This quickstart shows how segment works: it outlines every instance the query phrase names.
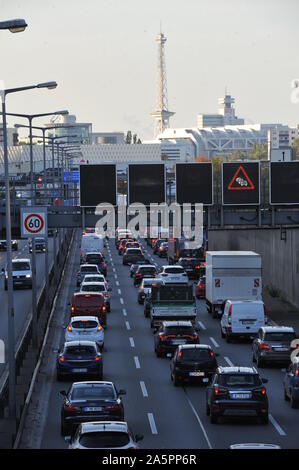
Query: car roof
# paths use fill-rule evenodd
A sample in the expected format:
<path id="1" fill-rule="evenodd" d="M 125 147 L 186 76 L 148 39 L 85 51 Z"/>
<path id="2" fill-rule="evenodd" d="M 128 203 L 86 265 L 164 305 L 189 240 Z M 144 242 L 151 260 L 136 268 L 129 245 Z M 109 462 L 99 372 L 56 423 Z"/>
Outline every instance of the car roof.
<path id="1" fill-rule="evenodd" d="M 263 326 L 265 327 L 261 327 L 261 331 L 262 329 L 265 333 L 270 332 L 294 332 L 294 328 L 293 327 L 285 326 Z"/>
<path id="2" fill-rule="evenodd" d="M 238 444 L 234 444 L 230 445 L 230 449 L 281 449 L 281 447 L 280 446 L 275 444 L 255 443 L 240 443 Z"/>
<path id="3" fill-rule="evenodd" d="M 73 293 L 73 297 L 78 297 L 93 296 L 97 296 L 102 298 L 103 297 L 102 293 L 98 292 L 93 292 L 94 291 L 90 292 L 77 292 Z"/>
<path id="4" fill-rule="evenodd" d="M 221 374 L 239 373 L 252 374 L 258 374 L 257 369 L 256 371 L 255 367 L 235 366 L 219 366 L 217 369 L 217 371 Z"/>
<path id="5" fill-rule="evenodd" d="M 83 281 L 81 285 L 81 286 L 85 285 L 84 286 L 88 285 L 86 286 L 93 285 L 103 285 L 105 288 L 105 282 L 101 281 L 93 281 L 87 282 L 89 281 Z"/>
<path id="6" fill-rule="evenodd" d="M 169 268 L 176 268 L 183 269 L 182 266 L 178 265 L 164 265 L 163 264 L 162 269 Z"/>
<path id="7" fill-rule="evenodd" d="M 144 267 L 148 268 L 149 267 L 155 268 L 157 267 L 153 264 L 142 264 L 144 265 L 140 265 L 139 268 L 144 268 Z"/>
<path id="8" fill-rule="evenodd" d="M 101 277 L 101 278 L 105 277 L 103 274 L 99 273 L 88 273 L 85 275 L 85 279 L 87 277 Z M 92 281 L 95 282 L 97 281 Z M 86 280 L 85 282 L 87 282 Z"/>
<path id="9" fill-rule="evenodd" d="M 64 343 L 64 347 L 73 346 L 96 346 L 96 342 L 95 341 L 85 340 L 75 340 L 73 341 L 67 341 Z"/>
<path id="10" fill-rule="evenodd" d="M 80 269 L 83 267 L 88 267 L 86 266 L 90 267 L 93 266 L 91 267 L 96 267 L 98 270 L 98 268 L 97 264 L 93 264 L 85 263 L 86 264 L 82 264 L 80 265 Z"/>
<path id="11" fill-rule="evenodd" d="M 87 381 L 73 382 L 72 386 L 81 385 L 110 385 L 114 387 L 114 383 L 110 381 L 98 381 L 92 380 L 94 381 Z"/>
<path id="12" fill-rule="evenodd" d="M 185 326 L 192 327 L 192 325 L 191 321 L 163 321 L 163 326 L 169 327 L 172 326 Z"/>
<path id="13" fill-rule="evenodd" d="M 127 422 L 109 421 L 99 421 L 95 422 L 81 423 L 81 429 L 82 433 L 99 432 L 107 431 L 112 432 L 124 432 L 128 433 L 129 431 Z"/>
<path id="14" fill-rule="evenodd" d="M 146 283 L 150 284 L 156 282 L 157 282 L 157 278 L 144 278 L 142 281 L 142 283 Z"/>
<path id="15" fill-rule="evenodd" d="M 28 258 L 16 258 L 12 260 L 12 263 L 23 262 L 29 262 L 30 264 L 30 259 Z"/>
<path id="16" fill-rule="evenodd" d="M 256 304 L 256 303 L 260 304 L 264 304 L 265 303 L 261 300 L 256 300 L 246 299 L 244 300 L 226 300 L 233 305 L 245 304 Z"/>
<path id="17" fill-rule="evenodd" d="M 191 349 L 207 349 L 211 350 L 212 349 L 210 345 L 204 344 L 183 344 L 178 346 L 180 350 Z"/>
<path id="18" fill-rule="evenodd" d="M 71 323 L 75 321 L 90 321 L 92 320 L 97 322 L 98 324 L 99 322 L 98 317 L 92 316 L 74 316 L 73 318 L 72 316 L 70 321 Z"/>
<path id="19" fill-rule="evenodd" d="M 84 256 L 91 255 L 98 255 L 102 256 L 102 253 L 99 251 L 89 251 L 91 252 L 86 252 L 86 255 Z"/>

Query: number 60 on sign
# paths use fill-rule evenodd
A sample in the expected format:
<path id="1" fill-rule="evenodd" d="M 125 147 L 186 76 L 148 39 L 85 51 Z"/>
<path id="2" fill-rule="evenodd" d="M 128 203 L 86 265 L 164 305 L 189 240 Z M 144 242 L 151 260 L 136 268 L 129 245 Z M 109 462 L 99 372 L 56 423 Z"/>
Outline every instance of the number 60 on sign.
<path id="1" fill-rule="evenodd" d="M 23 238 L 36 237 L 46 236 L 47 232 L 47 209 L 43 207 L 22 207 L 21 210 L 21 235 Z"/>

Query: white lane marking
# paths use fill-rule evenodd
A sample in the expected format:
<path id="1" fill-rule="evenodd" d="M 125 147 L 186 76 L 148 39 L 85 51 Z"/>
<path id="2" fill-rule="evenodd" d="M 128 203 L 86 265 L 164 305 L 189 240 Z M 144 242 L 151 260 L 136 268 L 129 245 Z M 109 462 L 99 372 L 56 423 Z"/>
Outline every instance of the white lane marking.
<path id="1" fill-rule="evenodd" d="M 219 345 L 213 337 L 210 337 L 211 342 L 212 342 L 215 347 L 219 347 Z"/>
<path id="2" fill-rule="evenodd" d="M 227 357 L 224 357 L 225 360 L 230 367 L 233 367 L 234 365 L 231 360 Z"/>
<path id="3" fill-rule="evenodd" d="M 119 281 L 116 281 L 116 286 L 119 286 Z"/>
<path id="4" fill-rule="evenodd" d="M 209 448 L 211 449 L 213 448 L 209 439 L 206 431 L 201 421 L 199 416 L 192 403 L 189 397 L 185 391 L 186 397 L 191 408 L 200 426 L 205 438 Z"/>
<path id="5" fill-rule="evenodd" d="M 144 381 L 140 381 L 140 386 L 142 391 L 143 397 L 148 397 L 148 394 Z"/>
<path id="6" fill-rule="evenodd" d="M 270 413 L 269 415 L 269 419 L 270 421 L 273 425 L 277 431 L 281 436 L 286 436 L 286 433 L 285 432 L 274 418 Z"/>
<path id="7" fill-rule="evenodd" d="M 135 344 L 134 339 L 135 338 L 131 337 L 129 339 L 131 347 L 134 348 L 135 348 Z"/>
<path id="8" fill-rule="evenodd" d="M 155 422 L 154 417 L 152 413 L 147 413 L 148 418 L 152 434 L 158 434 Z"/>
<path id="9" fill-rule="evenodd" d="M 123 309 L 122 311 L 124 316 L 128 316 L 127 315 L 126 309 Z"/>
<path id="10" fill-rule="evenodd" d="M 202 330 L 206 330 L 207 329 L 204 324 L 200 321 L 198 321 L 198 323 L 200 327 Z"/>
<path id="11" fill-rule="evenodd" d="M 131 329 L 130 324 L 128 321 L 125 322 L 127 330 L 130 330 Z"/>
<path id="12" fill-rule="evenodd" d="M 140 369 L 140 364 L 138 356 L 134 356 L 134 360 L 136 368 L 136 369 Z"/>
<path id="13" fill-rule="evenodd" d="M 113 266 L 113 271 L 115 274 L 115 270 L 116 271 L 114 267 Z"/>
<path id="14" fill-rule="evenodd" d="M 118 289 L 118 294 L 121 295 L 121 289 Z"/>
<path id="15" fill-rule="evenodd" d="M 120 302 L 123 306 L 124 302 L 124 301 L 122 297 L 120 298 Z"/>

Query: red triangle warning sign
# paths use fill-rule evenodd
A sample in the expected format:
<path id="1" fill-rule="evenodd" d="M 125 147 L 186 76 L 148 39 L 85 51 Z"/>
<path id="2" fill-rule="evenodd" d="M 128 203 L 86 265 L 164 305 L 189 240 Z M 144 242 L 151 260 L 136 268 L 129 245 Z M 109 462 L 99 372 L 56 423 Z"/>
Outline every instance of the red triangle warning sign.
<path id="1" fill-rule="evenodd" d="M 256 188 L 255 187 L 245 170 L 242 165 L 240 165 L 235 173 L 228 186 L 228 190 L 253 190 Z"/>

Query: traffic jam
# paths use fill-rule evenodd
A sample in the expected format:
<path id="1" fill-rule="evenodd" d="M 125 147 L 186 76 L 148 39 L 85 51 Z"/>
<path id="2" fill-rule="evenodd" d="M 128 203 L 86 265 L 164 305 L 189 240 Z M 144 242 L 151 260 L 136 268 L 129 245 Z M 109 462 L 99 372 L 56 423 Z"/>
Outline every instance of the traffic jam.
<path id="1" fill-rule="evenodd" d="M 70 449 L 129 449 L 146 448 L 146 429 L 141 429 L 135 434 L 131 427 L 130 416 L 126 416 L 126 389 L 118 388 L 117 384 L 104 378 L 110 375 L 103 364 L 111 352 L 109 341 L 109 320 L 116 312 L 115 290 L 121 294 L 117 271 L 122 269 L 131 284 L 126 293 L 130 301 L 124 310 L 123 296 L 119 298 L 127 330 L 131 329 L 126 315 L 137 306 L 138 316 L 143 318 L 143 330 L 152 333 L 152 349 L 148 354 L 153 354 L 158 368 L 160 361 L 169 363 L 168 381 L 176 388 L 185 390 L 196 418 L 206 433 L 204 424 L 224 426 L 233 425 L 233 436 L 228 447 L 234 449 L 284 448 L 280 441 L 269 441 L 276 431 L 279 439 L 286 434 L 272 412 L 271 399 L 275 390 L 275 404 L 286 401 L 296 421 L 299 405 L 299 359 L 295 332 L 292 326 L 275 324 L 268 316 L 262 297 L 262 260 L 259 254 L 249 251 L 207 251 L 204 246 L 197 249 L 189 249 L 186 244 L 175 241 L 171 251 L 167 235 L 161 232 L 154 238 L 138 239 L 128 229 L 117 230 L 115 239 L 102 238 L 93 228 L 86 228 L 82 234 L 80 244 L 80 264 L 77 271 L 76 288 L 69 302 L 69 320 L 65 328 L 64 341 L 57 355 L 56 380 L 63 383 L 65 389 L 60 391 L 61 401 L 60 433 Z M 241 440 L 246 423 L 257 426 L 271 426 L 271 432 L 266 440 L 252 427 L 250 431 L 251 439 Z M 193 405 L 197 390 L 204 394 L 204 408 L 199 416 Z M 157 425 L 152 413 L 147 414 L 152 434 L 158 434 Z M 228 351 L 233 351 L 238 358 L 238 347 L 243 349 L 239 361 L 230 359 Z M 149 395 L 144 382 L 140 382 L 144 398 Z M 213 447 L 208 435 L 204 434 L 208 449 Z M 134 356 L 136 369 L 140 369 L 140 357 Z M 131 346 L 135 348 L 134 339 L 130 337 Z M 111 287 L 112 278 L 115 285 Z"/>

